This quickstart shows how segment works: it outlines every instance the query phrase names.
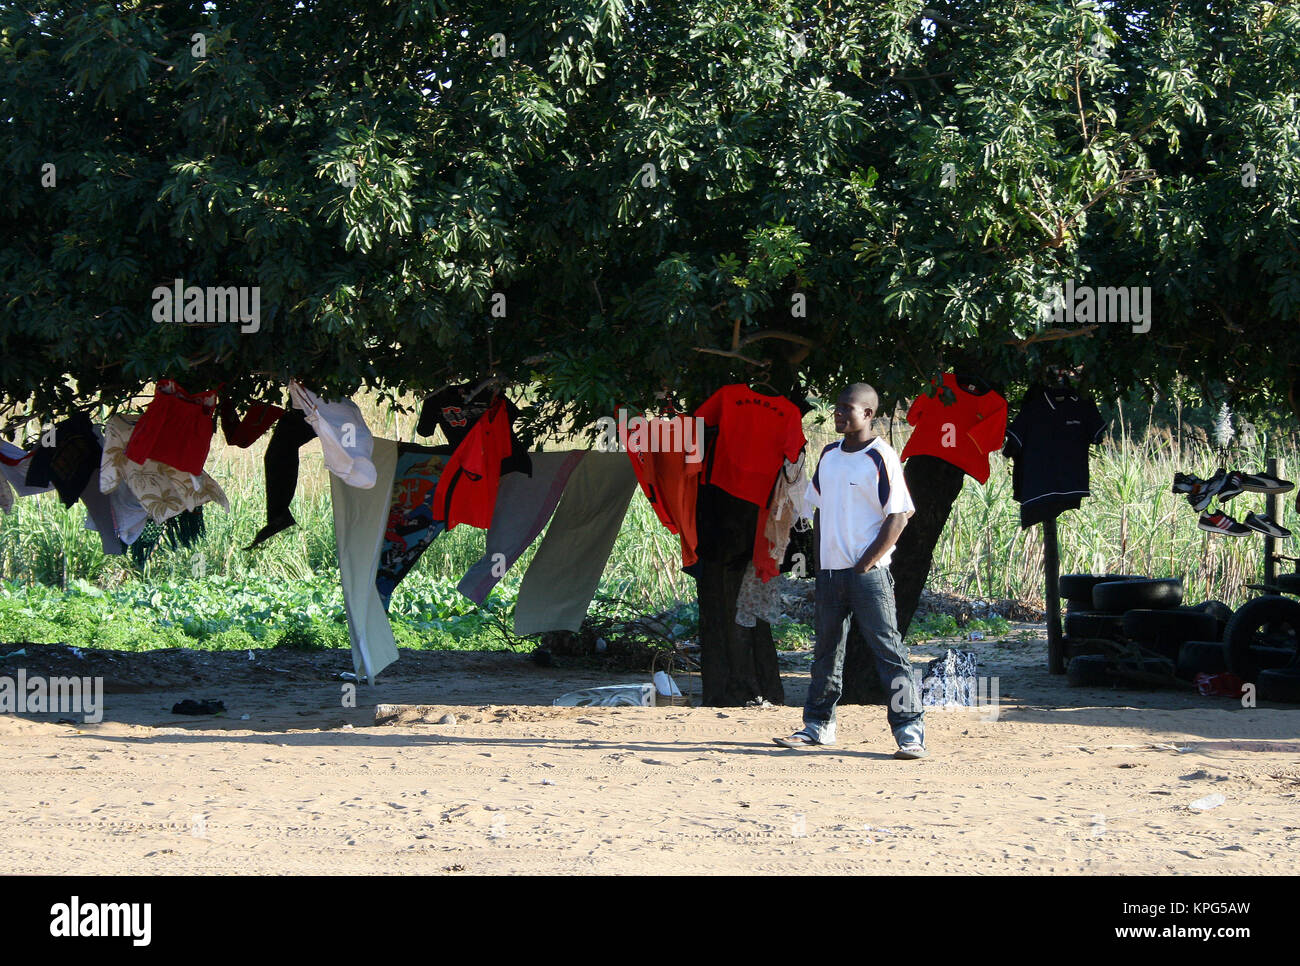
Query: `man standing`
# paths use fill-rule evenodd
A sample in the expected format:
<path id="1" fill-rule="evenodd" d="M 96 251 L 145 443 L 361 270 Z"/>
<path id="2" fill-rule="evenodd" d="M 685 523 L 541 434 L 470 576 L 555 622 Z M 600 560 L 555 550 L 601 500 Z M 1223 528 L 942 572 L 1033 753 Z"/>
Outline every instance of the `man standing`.
<path id="1" fill-rule="evenodd" d="M 835 429 L 845 438 L 824 448 L 807 493 L 807 502 L 819 510 L 819 563 L 815 587 L 816 636 L 810 688 L 805 705 L 803 729 L 775 742 L 786 748 L 806 748 L 835 742 L 835 710 L 841 694 L 848 617 L 854 618 L 872 650 L 882 683 L 890 690 L 888 721 L 899 746 L 896 759 L 925 759 L 923 709 L 907 650 L 897 629 L 893 579 L 889 566 L 895 543 L 915 510 L 896 451 L 872 432 L 872 422 L 880 402 L 873 387 L 857 382 L 840 394 L 834 412 Z"/>

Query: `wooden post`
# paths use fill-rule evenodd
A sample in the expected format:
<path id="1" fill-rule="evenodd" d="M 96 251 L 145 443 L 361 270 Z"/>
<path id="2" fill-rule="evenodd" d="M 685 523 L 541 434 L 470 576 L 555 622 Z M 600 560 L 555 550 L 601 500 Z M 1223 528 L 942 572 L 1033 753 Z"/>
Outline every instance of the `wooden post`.
<path id="1" fill-rule="evenodd" d="M 1273 586 L 1276 578 L 1276 540 L 1271 536 L 1265 536 L 1264 545 L 1264 584 Z M 1266 497 L 1266 514 L 1272 520 L 1277 521 L 1278 500 L 1276 494 L 1270 492 Z M 1267 471 L 1275 476 L 1279 475 L 1279 466 L 1277 458 L 1268 458 L 1267 463 Z"/>
<path id="2" fill-rule="evenodd" d="M 1059 558 L 1056 517 L 1043 521 L 1045 589 L 1048 642 L 1048 669 L 1051 674 L 1064 674 L 1066 669 L 1065 651 L 1060 619 Z"/>

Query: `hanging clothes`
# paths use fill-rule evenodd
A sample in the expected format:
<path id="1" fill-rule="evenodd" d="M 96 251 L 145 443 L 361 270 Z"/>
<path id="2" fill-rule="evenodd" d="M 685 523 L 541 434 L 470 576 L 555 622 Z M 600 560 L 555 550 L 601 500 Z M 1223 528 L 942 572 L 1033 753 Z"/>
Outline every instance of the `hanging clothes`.
<path id="1" fill-rule="evenodd" d="M 629 457 L 640 486 L 659 519 L 670 532 L 679 535 L 683 565 L 690 566 L 698 560 L 697 545 L 696 509 L 703 459 L 688 461 L 684 445 L 674 445 L 666 451 L 652 451 L 652 441 L 675 440 L 677 444 L 683 444 L 682 421 L 686 416 L 669 419 L 648 419 L 644 425 L 644 432 L 627 435 L 625 426 L 620 423 L 620 440 Z"/>
<path id="2" fill-rule="evenodd" d="M 8 441 L 0 440 L 0 476 L 10 488 L 13 495 L 21 497 L 47 492 L 54 487 L 48 483 L 40 486 L 28 486 L 27 481 L 33 453 L 24 450 Z"/>
<path id="3" fill-rule="evenodd" d="M 777 476 L 768 505 L 760 510 L 756 532 L 753 561 L 756 578 L 765 583 L 778 574 L 789 543 L 791 530 L 799 520 L 811 516 L 812 512 L 806 505 L 807 478 L 805 474 L 805 454 L 800 452 L 796 461 L 786 460 Z"/>
<path id="4" fill-rule="evenodd" d="M 454 451 L 438 483 L 433 509 L 434 519 L 444 521 L 449 531 L 462 522 L 481 529 L 488 529 L 491 523 L 504 463 L 512 452 L 513 437 L 504 399 L 498 398 L 474 424 Z"/>
<path id="5" fill-rule="evenodd" d="M 785 582 L 779 579 L 780 566 L 786 555 L 793 527 L 801 520 L 810 517 L 813 511 L 806 503 L 807 478 L 805 474 L 806 454 L 801 452 L 797 461 L 786 460 L 775 484 L 769 505 L 760 511 L 753 558 L 746 567 L 737 597 L 736 624 L 747 627 L 754 627 L 758 618 L 773 624 L 782 618 L 781 593 Z"/>
<path id="6" fill-rule="evenodd" d="M 215 502 L 229 512 L 229 502 L 223 490 L 211 476 L 204 472 L 196 476 L 152 459 L 147 459 L 141 465 L 126 458 L 125 451 L 132 436 L 136 419 L 119 414 L 110 418 L 104 427 L 103 455 L 100 470 L 100 492 L 111 493 L 124 484 L 134 495 L 152 520 L 161 523 L 182 512 L 195 509 L 209 502 Z"/>
<path id="7" fill-rule="evenodd" d="M 586 451 L 562 452 L 536 452 L 531 454 L 532 476 L 512 472 L 502 477 L 492 518 L 486 537 L 486 547 L 483 556 L 469 568 L 457 586 L 458 592 L 480 605 L 504 575 L 543 530 L 553 514 L 571 475 L 586 455 Z"/>
<path id="8" fill-rule="evenodd" d="M 1020 519 L 1022 528 L 1054 518 L 1066 510 L 1078 508 L 1084 497 L 1090 496 L 1089 477 L 1089 447 L 1102 439 L 1106 426 L 1091 398 L 1067 385 L 1050 389 L 1041 384 L 1035 384 L 1026 392 L 1020 412 L 1007 430 L 1003 454 L 1013 459 L 1013 496 L 1021 504 Z"/>
<path id="9" fill-rule="evenodd" d="M 137 464 L 152 460 L 193 475 L 201 474 L 209 452 L 214 429 L 214 418 L 218 395 L 211 390 L 193 394 L 187 393 L 175 380 L 163 379 L 157 383 L 154 398 L 136 423 L 125 453 L 127 459 Z"/>
<path id="10" fill-rule="evenodd" d="M 282 530 L 297 525 L 289 507 L 295 495 L 300 465 L 299 451 L 302 445 L 315 437 L 315 432 L 302 412 L 296 409 L 284 414 L 276 423 L 263 459 L 266 490 L 267 524 L 259 530 L 251 544 L 244 549 L 253 549 Z"/>
<path id="11" fill-rule="evenodd" d="M 251 405 L 242 419 L 238 417 L 234 401 L 223 396 L 220 405 L 220 417 L 222 429 L 227 445 L 243 448 L 247 448 L 274 426 L 286 411 L 282 407 L 264 403 L 256 403 Z"/>
<path id="12" fill-rule="evenodd" d="M 627 457 L 620 453 L 588 452 L 570 476 L 551 523 L 520 585 L 515 611 L 514 628 L 516 635 L 524 636 L 554 630 L 578 631 L 599 583 L 638 482 Z"/>
<path id="13" fill-rule="evenodd" d="M 718 390 L 696 410 L 695 415 L 703 418 L 706 426 L 717 426 L 718 432 L 716 442 L 706 455 L 704 474 L 701 482 L 715 485 L 734 496 L 762 507 L 766 505 L 784 460 L 795 461 L 806 444 L 800 411 L 791 401 L 782 396 L 771 396 L 756 392 L 745 384 L 731 384 Z"/>
<path id="14" fill-rule="evenodd" d="M 765 582 L 759 578 L 754 562 L 751 560 L 747 565 L 738 590 L 735 623 L 745 627 L 755 627 L 758 619 L 770 624 L 780 622 L 783 616 L 781 593 L 785 582 L 779 575 Z"/>
<path id="15" fill-rule="evenodd" d="M 415 565 L 424 552 L 444 529 L 444 522 L 433 520 L 432 505 L 438 480 L 449 458 L 445 448 L 435 448 L 406 443 L 398 443 L 395 467 L 385 531 L 376 577 L 376 586 L 384 607 L 388 609 L 394 589 Z"/>
<path id="16" fill-rule="evenodd" d="M 972 383 L 961 384 L 953 372 L 943 375 L 942 383 L 955 395 L 955 403 L 946 406 L 938 397 L 922 394 L 913 401 L 907 413 L 907 422 L 915 428 L 900 457 L 902 462 L 915 455 L 932 456 L 956 466 L 983 485 L 990 473 L 988 455 L 1002 447 L 1007 423 L 1007 403 L 1001 395 L 989 388 L 982 392 Z"/>
<path id="17" fill-rule="evenodd" d="M 329 475 L 338 559 L 355 671 L 358 678 L 373 684 L 376 675 L 399 657 L 394 637 L 376 582 L 378 566 L 389 512 L 397 457 L 397 442 L 381 438 L 373 440 L 371 460 L 375 468 L 375 477 L 370 488 L 348 486 L 335 472 Z"/>
<path id="18" fill-rule="evenodd" d="M 149 519 L 137 538 L 129 547 L 131 558 L 137 569 L 143 569 L 149 557 L 163 540 L 174 550 L 187 548 L 197 543 L 206 533 L 206 527 L 201 506 L 191 510 L 183 511 L 160 524 Z"/>
<path id="19" fill-rule="evenodd" d="M 439 427 L 453 450 L 459 447 L 474 426 L 500 395 L 483 390 L 476 395 L 471 395 L 476 387 L 475 383 L 468 382 L 455 386 L 449 386 L 425 399 L 416 428 L 417 435 L 432 436 Z M 511 425 L 511 452 L 501 469 L 501 475 L 513 472 L 531 473 L 531 465 L 527 446 L 515 435 L 514 428 L 523 412 L 508 398 L 505 402 L 506 415 Z"/>
<path id="20" fill-rule="evenodd" d="M 78 411 L 54 428 L 54 446 L 39 446 L 33 451 L 25 483 L 28 488 L 46 487 L 52 484 L 65 506 L 70 507 L 78 501 L 82 492 L 93 477 L 102 457 L 102 448 L 99 437 L 88 415 Z"/>
<path id="21" fill-rule="evenodd" d="M 86 530 L 97 532 L 100 536 L 102 549 L 105 555 L 122 555 L 125 551 L 125 547 L 118 535 L 112 502 L 112 495 L 103 493 L 100 488 L 100 467 L 98 462 L 78 499 L 86 506 L 87 516 L 84 525 Z M 96 440 L 99 445 L 102 459 L 102 437 L 98 428 L 92 427 Z"/>
<path id="22" fill-rule="evenodd" d="M 113 531 L 122 543 L 129 547 L 139 538 L 149 519 L 149 515 L 140 501 L 128 486 L 119 486 L 108 494 Z M 98 477 L 93 481 L 94 485 L 101 485 Z"/>
<path id="23" fill-rule="evenodd" d="M 376 485 L 376 471 L 372 461 L 373 437 L 357 405 L 350 398 L 328 404 L 296 380 L 290 380 L 289 393 L 294 405 L 304 413 L 307 421 L 320 440 L 326 468 L 347 485 L 358 488 L 369 488 Z"/>

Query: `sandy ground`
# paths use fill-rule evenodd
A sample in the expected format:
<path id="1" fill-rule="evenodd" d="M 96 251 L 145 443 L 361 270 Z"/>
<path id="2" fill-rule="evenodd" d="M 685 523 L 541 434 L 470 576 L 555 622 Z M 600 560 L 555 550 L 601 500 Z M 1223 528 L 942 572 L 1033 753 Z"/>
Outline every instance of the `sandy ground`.
<path id="1" fill-rule="evenodd" d="M 1192 693 L 1073 688 L 1047 673 L 1042 639 L 975 643 L 983 673 L 999 677 L 999 716 L 969 710 L 928 713 L 929 760 L 896 762 L 882 707 L 843 708 L 838 747 L 802 752 L 780 750 L 770 741 L 800 722 L 796 708 L 553 708 L 550 699 L 576 687 L 647 680 L 649 676 L 564 667 L 540 668 L 516 653 L 406 653 L 377 686 L 359 689 L 356 708 L 343 707 L 338 671 L 351 668 L 346 652 L 310 654 L 88 655 L 84 661 L 108 679 L 103 723 L 60 725 L 57 715 L 0 716 L 0 872 L 15 873 L 1134 873 L 1248 874 L 1300 872 L 1300 707 L 1241 708 L 1235 701 Z M 807 653 L 784 655 L 788 701 L 801 701 L 807 683 Z M 227 714 L 187 719 L 169 711 L 182 698 L 222 698 Z M 423 706 L 377 726 L 375 707 L 383 702 Z M 0 674 L 11 674 L 20 659 L 35 674 L 40 655 L 0 662 Z M 1187 805 L 1216 792 L 1227 802 L 1207 812 Z M 943 652 L 943 644 L 912 648 L 917 662 Z M 678 685 L 697 693 L 699 680 L 683 674 Z M 76 661 L 66 656 L 49 673 L 68 672 Z M 456 724 L 432 724 L 449 712 Z"/>

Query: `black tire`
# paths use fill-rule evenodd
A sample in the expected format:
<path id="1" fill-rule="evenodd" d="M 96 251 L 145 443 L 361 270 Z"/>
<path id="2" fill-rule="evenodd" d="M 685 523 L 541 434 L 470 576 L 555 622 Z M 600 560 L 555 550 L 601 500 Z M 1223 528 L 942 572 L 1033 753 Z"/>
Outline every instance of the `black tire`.
<path id="1" fill-rule="evenodd" d="M 1092 611 L 1092 604 L 1091 597 L 1085 598 L 1064 598 L 1064 611 L 1067 615 L 1075 613 Z"/>
<path id="2" fill-rule="evenodd" d="M 1119 615 L 1104 614 L 1091 611 L 1081 611 L 1067 614 L 1064 621 L 1065 636 L 1075 639 L 1085 639 L 1090 638 L 1110 640 L 1118 640 L 1123 638 L 1123 617 Z"/>
<path id="3" fill-rule="evenodd" d="M 1172 677 L 1174 670 L 1173 662 L 1163 658 L 1143 658 L 1137 663 L 1120 661 L 1105 655 L 1084 654 L 1072 658 L 1067 668 L 1067 680 L 1073 686 L 1111 686 L 1141 689 L 1159 687 L 1155 684 L 1126 680 L 1118 673 L 1125 668 L 1141 671 L 1145 673 Z"/>
<path id="4" fill-rule="evenodd" d="M 1263 700 L 1300 704 L 1300 668 L 1290 667 L 1286 668 L 1266 669 L 1259 672 L 1257 684 L 1257 696 Z"/>
<path id="5" fill-rule="evenodd" d="M 1093 590 L 1094 611 L 1122 613 L 1136 609 L 1166 609 L 1179 606 L 1183 598 L 1183 586 L 1181 578 L 1161 578 L 1123 581 L 1112 581 L 1100 583 Z"/>
<path id="6" fill-rule="evenodd" d="M 1069 574 L 1059 577 L 1059 591 L 1062 598 L 1075 599 L 1086 602 L 1089 606 L 1082 609 L 1090 609 L 1093 590 L 1097 584 L 1109 581 L 1143 579 L 1139 576 L 1114 574 L 1099 575 L 1087 574 Z"/>
<path id="7" fill-rule="evenodd" d="M 1106 655 L 1088 655 L 1079 655 L 1071 659 L 1067 667 L 1067 681 L 1072 686 L 1108 686 L 1114 682 L 1107 672 L 1115 664 Z"/>
<path id="8" fill-rule="evenodd" d="M 1295 659 L 1300 623 L 1300 602 L 1283 597 L 1270 595 L 1255 598 L 1242 605 L 1228 622 L 1224 638 L 1229 670 L 1244 681 L 1256 681 L 1262 666 L 1263 653 L 1255 653 L 1260 648 L 1284 648 Z"/>
<path id="9" fill-rule="evenodd" d="M 1296 654 L 1287 648 L 1261 646 L 1252 648 L 1252 656 L 1261 672 L 1266 670 L 1290 667 L 1297 663 Z"/>
<path id="10" fill-rule="evenodd" d="M 1221 641 L 1207 641 L 1189 640 L 1181 644 L 1176 669 L 1176 676 L 1186 680 L 1193 680 L 1198 673 L 1219 673 L 1227 670 L 1226 648 Z"/>
<path id="11" fill-rule="evenodd" d="M 1217 631 L 1214 638 L 1222 642 L 1227 623 L 1231 618 L 1234 612 L 1232 608 L 1223 602 L 1215 600 L 1210 600 L 1194 606 L 1194 609 L 1210 614 L 1216 619 Z"/>
<path id="12" fill-rule="evenodd" d="M 1179 645 L 1188 640 L 1205 640 L 1214 638 L 1217 627 L 1216 619 L 1212 615 L 1190 608 L 1180 608 L 1158 610 L 1137 609 L 1128 611 L 1123 618 L 1123 630 L 1128 637 L 1136 641 L 1157 643 L 1163 645 Z"/>

